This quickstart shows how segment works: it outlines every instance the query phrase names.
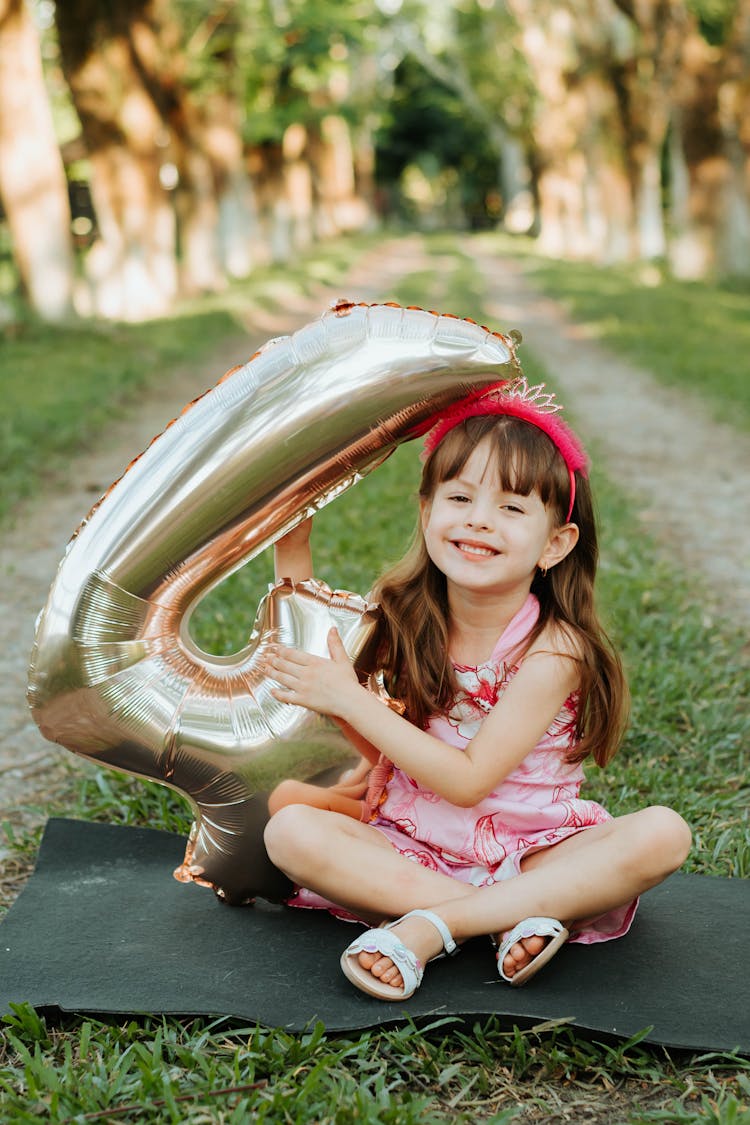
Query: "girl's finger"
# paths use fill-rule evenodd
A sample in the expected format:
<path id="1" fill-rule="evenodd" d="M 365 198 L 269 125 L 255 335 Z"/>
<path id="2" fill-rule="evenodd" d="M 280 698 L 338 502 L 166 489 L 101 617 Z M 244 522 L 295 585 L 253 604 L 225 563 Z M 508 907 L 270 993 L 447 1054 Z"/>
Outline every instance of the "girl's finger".
<path id="1" fill-rule="evenodd" d="M 345 661 L 349 664 L 349 658 L 347 654 L 342 640 L 337 628 L 333 627 L 329 631 L 327 639 L 329 652 L 332 659 L 336 661 Z"/>
<path id="2" fill-rule="evenodd" d="M 277 646 L 274 656 L 275 660 L 283 662 L 291 666 L 308 664 L 313 662 L 317 658 L 303 650 L 285 646 Z"/>
<path id="3" fill-rule="evenodd" d="M 279 687 L 271 687 L 270 694 L 279 702 L 290 704 L 294 704 L 294 693 L 286 689 Z"/>
<path id="4" fill-rule="evenodd" d="M 265 661 L 265 667 L 269 670 L 275 672 L 282 672 L 293 673 L 298 672 L 300 668 L 305 662 L 301 660 L 295 660 L 281 654 L 281 653 L 267 655 Z M 288 650 L 292 656 L 296 650 Z"/>

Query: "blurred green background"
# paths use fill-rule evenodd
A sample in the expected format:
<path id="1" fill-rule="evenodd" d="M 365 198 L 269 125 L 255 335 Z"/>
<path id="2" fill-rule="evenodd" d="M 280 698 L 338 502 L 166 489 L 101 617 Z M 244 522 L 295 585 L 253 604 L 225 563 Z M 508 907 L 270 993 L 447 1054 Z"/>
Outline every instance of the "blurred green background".
<path id="1" fill-rule="evenodd" d="M 270 262 L 290 263 L 314 242 L 391 223 L 407 228 L 496 229 L 532 235 L 544 254 L 599 263 L 652 262 L 680 279 L 747 277 L 750 273 L 748 21 L 745 0 L 671 0 L 667 3 L 575 0 L 210 0 L 1 0 L 0 16 L 0 193 L 5 221 L 0 227 L 0 318 L 7 328 L 24 305 L 48 320 L 77 314 L 132 321 L 167 313 L 180 295 L 212 292 Z"/>

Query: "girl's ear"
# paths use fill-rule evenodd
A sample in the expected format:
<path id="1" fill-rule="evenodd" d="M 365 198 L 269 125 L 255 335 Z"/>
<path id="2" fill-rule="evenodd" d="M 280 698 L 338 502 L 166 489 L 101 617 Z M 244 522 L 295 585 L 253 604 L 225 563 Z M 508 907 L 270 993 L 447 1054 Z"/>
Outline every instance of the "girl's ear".
<path id="1" fill-rule="evenodd" d="M 579 529 L 577 524 L 567 523 L 556 529 L 552 533 L 539 560 L 538 565 L 543 571 L 550 569 L 565 558 L 575 547 L 579 538 Z"/>
<path id="2" fill-rule="evenodd" d="M 427 523 L 429 519 L 431 505 L 429 500 L 421 496 L 419 501 L 420 509 L 420 523 L 423 534 L 425 532 Z"/>

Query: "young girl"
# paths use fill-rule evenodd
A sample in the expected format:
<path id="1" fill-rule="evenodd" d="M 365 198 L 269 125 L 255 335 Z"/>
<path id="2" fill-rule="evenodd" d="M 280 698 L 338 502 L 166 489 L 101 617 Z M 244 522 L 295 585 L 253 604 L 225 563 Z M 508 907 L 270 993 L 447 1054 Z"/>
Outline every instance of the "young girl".
<path id="1" fill-rule="evenodd" d="M 299 888 L 292 905 L 336 907 L 378 926 L 355 940 L 342 955 L 342 970 L 356 986 L 383 999 L 404 1000 L 418 988 L 426 962 L 477 934 L 499 934 L 498 971 L 514 986 L 526 982 L 566 940 L 588 943 L 622 936 L 631 924 L 639 895 L 682 865 L 691 837 L 685 822 L 669 808 L 653 807 L 617 818 L 579 795 L 587 755 L 603 766 L 617 749 L 625 720 L 627 692 L 621 667 L 600 626 L 594 604 L 597 543 L 585 453 L 574 434 L 559 420 L 552 396 L 519 380 L 474 396 L 445 412 L 427 436 L 418 535 L 408 556 L 379 582 L 371 595 L 383 608 L 376 654 L 389 692 L 407 705 L 404 718 L 387 708 L 361 685 L 334 630 L 329 639 L 330 660 L 280 646 L 269 662 L 277 699 L 333 716 L 350 732 L 365 760 L 375 762 L 367 797 L 367 823 L 328 809 L 288 803 L 269 819 L 265 837 L 270 858 Z M 301 558 L 299 537 L 288 548 Z"/>

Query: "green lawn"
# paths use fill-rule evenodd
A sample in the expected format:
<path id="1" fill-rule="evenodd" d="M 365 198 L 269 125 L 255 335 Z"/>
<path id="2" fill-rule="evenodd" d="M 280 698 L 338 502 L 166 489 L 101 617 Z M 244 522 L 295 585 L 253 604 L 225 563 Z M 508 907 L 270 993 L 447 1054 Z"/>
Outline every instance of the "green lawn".
<path id="1" fill-rule="evenodd" d="M 590 1041 L 565 1026 L 507 1032 L 491 1020 L 470 1028 L 446 1020 L 419 1031 L 414 1027 L 334 1037 L 318 1026 L 302 1037 L 220 1021 L 164 1019 L 93 1020 L 70 1015 L 48 1022 L 24 1007 L 6 1026 L 6 1042 L 0 1049 L 0 1120 L 7 1121 L 247 1122 L 374 1123 L 567 1122 L 749 1125 L 750 1121 L 750 1062 L 728 1055 L 693 1055 L 650 1047 L 638 1041 L 613 1045 Z M 625 746 L 606 771 L 589 769 L 589 794 L 620 814 L 652 801 L 676 806 L 693 826 L 696 841 L 686 869 L 736 878 L 750 875 L 746 746 L 750 735 L 746 699 L 747 665 L 742 642 L 727 622 L 703 620 L 699 594 L 662 562 L 648 541 L 635 553 L 628 533 L 634 517 L 616 486 L 599 472 L 595 480 L 603 532 L 600 598 L 609 626 L 623 650 L 634 690 L 633 720 Z M 375 573 L 400 554 L 412 528 L 418 451 L 407 446 L 317 517 L 314 542 L 318 574 L 332 584 L 365 593 Z M 184 832 L 189 821 L 184 803 L 164 789 L 91 768 L 69 790 L 58 813 L 122 823 L 144 823 Z M 404 279 L 395 296 L 402 301 L 483 318 L 467 243 L 442 235 L 429 242 L 440 268 Z M 268 559 L 259 559 L 226 582 L 201 605 L 194 624 L 199 640 L 214 651 L 228 652 L 241 645 L 270 572 Z M 544 376 L 532 356 L 524 356 L 525 367 L 534 380 Z M 35 852 L 36 838 L 17 841 L 21 857 Z M 680 335 L 671 339 L 675 355 L 683 348 Z"/>

